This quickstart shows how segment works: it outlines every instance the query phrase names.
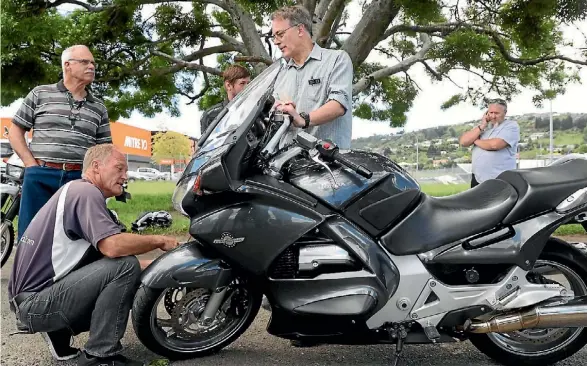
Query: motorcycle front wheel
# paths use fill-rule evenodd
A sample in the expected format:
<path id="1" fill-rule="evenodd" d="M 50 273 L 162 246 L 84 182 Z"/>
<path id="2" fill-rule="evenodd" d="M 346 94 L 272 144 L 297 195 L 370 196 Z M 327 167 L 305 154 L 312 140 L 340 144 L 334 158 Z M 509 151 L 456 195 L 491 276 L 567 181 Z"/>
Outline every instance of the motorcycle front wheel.
<path id="1" fill-rule="evenodd" d="M 587 343 L 587 328 L 576 328 L 538 329 L 529 329 L 507 333 L 472 334 L 469 339 L 474 346 L 488 356 L 504 365 L 519 366 L 540 366 L 551 365 L 569 357 L 584 347 Z M 548 281 L 539 283 L 547 283 L 553 281 L 573 291 L 575 296 L 587 296 L 587 256 L 580 252 L 571 250 L 566 242 L 556 239 L 551 239 L 536 262 L 532 271 L 535 280 Z"/>
<path id="2" fill-rule="evenodd" d="M 245 281 L 235 280 L 228 288 L 218 311 L 211 321 L 204 322 L 201 318 L 211 293 L 208 289 L 194 288 L 178 288 L 156 289 L 141 286 L 136 293 L 132 310 L 132 319 L 135 332 L 140 341 L 150 350 L 171 360 L 187 359 L 200 357 L 217 352 L 230 344 L 246 331 L 257 315 L 261 304 L 262 293 L 257 291 Z"/>

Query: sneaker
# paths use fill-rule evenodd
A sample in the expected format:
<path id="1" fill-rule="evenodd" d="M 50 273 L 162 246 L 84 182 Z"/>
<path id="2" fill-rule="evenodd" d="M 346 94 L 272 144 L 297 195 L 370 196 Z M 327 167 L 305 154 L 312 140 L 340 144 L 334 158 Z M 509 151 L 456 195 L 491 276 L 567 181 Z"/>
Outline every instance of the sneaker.
<path id="1" fill-rule="evenodd" d="M 78 356 L 81 350 L 71 347 L 72 337 L 71 332 L 67 329 L 61 329 L 61 330 L 50 332 L 44 332 L 40 333 L 47 343 L 48 343 L 49 349 L 52 355 L 56 360 L 63 361 L 72 359 Z"/>
<path id="2" fill-rule="evenodd" d="M 129 359 L 121 355 L 117 355 L 109 357 L 96 357 L 89 355 L 84 351 L 78 360 L 78 366 L 144 366 L 145 363 Z"/>

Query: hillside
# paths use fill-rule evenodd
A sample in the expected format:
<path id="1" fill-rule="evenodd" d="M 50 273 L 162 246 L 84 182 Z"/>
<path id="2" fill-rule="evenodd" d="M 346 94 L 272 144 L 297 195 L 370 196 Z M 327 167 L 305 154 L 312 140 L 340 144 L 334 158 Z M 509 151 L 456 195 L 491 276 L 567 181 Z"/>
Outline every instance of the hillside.
<path id="1" fill-rule="evenodd" d="M 352 149 L 361 149 L 376 152 L 391 158 L 405 166 L 415 166 L 417 155 L 420 169 L 434 169 L 454 166 L 458 163 L 470 163 L 471 159 L 470 148 L 464 148 L 459 145 L 458 140 L 462 133 L 476 125 L 479 121 L 469 121 L 458 124 L 442 126 L 420 130 L 413 132 L 388 135 L 379 135 L 352 140 Z M 508 116 L 509 119 L 516 120 L 520 126 L 521 136 L 519 147 L 519 153 L 520 159 L 541 159 L 549 156 L 549 114 L 526 114 L 519 116 Z M 577 114 L 566 113 L 553 115 L 554 135 L 554 154 L 559 155 L 573 153 L 587 153 L 587 114 Z"/>

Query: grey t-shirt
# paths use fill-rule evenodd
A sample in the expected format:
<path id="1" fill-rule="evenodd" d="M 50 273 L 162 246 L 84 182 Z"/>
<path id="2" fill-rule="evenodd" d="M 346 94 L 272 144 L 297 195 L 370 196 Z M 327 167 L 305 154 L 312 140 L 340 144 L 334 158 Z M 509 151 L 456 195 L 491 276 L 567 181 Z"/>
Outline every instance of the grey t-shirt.
<path id="1" fill-rule="evenodd" d="M 484 140 L 488 139 L 499 138 L 503 139 L 508 145 L 506 148 L 495 151 L 489 151 L 482 149 L 478 146 L 474 146 L 472 152 L 472 170 L 478 183 L 480 183 L 489 179 L 493 179 L 506 170 L 511 170 L 516 168 L 516 157 L 517 149 L 520 137 L 520 131 L 517 122 L 510 120 L 504 120 L 502 123 L 495 127 L 487 129 L 481 134 L 480 139 Z"/>
<path id="2" fill-rule="evenodd" d="M 120 228 L 111 218 L 107 208 L 105 198 L 100 190 L 88 181 L 82 179 L 70 182 L 60 188 L 35 216 L 20 240 L 16 253 L 8 288 L 10 298 L 22 292 L 38 292 L 50 286 L 71 272 L 79 268 L 103 257 L 97 248 L 98 241 L 121 232 Z"/>

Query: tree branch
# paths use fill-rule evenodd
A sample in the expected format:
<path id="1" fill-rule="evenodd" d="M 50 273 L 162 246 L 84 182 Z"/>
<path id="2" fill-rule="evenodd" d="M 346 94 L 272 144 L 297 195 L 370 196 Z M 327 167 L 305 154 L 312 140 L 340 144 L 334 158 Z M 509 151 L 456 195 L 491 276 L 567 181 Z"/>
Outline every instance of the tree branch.
<path id="1" fill-rule="evenodd" d="M 274 63 L 271 59 L 261 58 L 263 57 L 251 56 L 235 56 L 234 59 L 237 62 L 261 63 L 263 63 L 268 66 L 269 66 Z"/>
<path id="2" fill-rule="evenodd" d="M 518 58 L 510 54 L 507 50 L 505 46 L 497 34 L 498 33 L 492 33 L 490 34 L 498 49 L 504 58 L 508 61 L 526 66 L 530 66 L 538 64 L 546 61 L 557 60 L 565 61 L 571 63 L 587 66 L 587 60 L 584 61 L 572 59 L 568 57 L 560 55 L 555 55 L 545 56 L 533 59 L 526 59 Z"/>
<path id="3" fill-rule="evenodd" d="M 378 44 L 382 34 L 401 10 L 394 0 L 377 0 L 370 3 L 365 10 L 360 20 L 353 31 L 344 44 L 343 48 L 349 55 L 354 66 L 360 65 L 368 56 L 374 47 Z"/>
<path id="4" fill-rule="evenodd" d="M 47 6 L 46 7 L 47 9 L 51 8 L 55 8 L 61 5 L 66 4 L 78 5 L 86 9 L 87 11 L 92 12 L 99 12 L 111 6 L 106 6 L 96 7 L 81 1 L 75 0 L 57 0 L 57 1 L 50 3 L 52 2 L 47 2 Z"/>
<path id="5" fill-rule="evenodd" d="M 270 58 L 257 31 L 256 26 L 251 16 L 234 0 L 202 0 L 208 2 L 214 1 L 217 2 L 224 2 L 227 7 L 227 11 L 232 15 L 232 19 L 236 24 L 244 44 L 247 52 L 242 52 L 248 55 L 253 55 L 266 58 Z"/>
<path id="6" fill-rule="evenodd" d="M 316 5 L 315 14 L 317 18 L 321 20 L 324 16 L 330 4 L 331 0 L 320 0 L 318 4 Z"/>
<path id="7" fill-rule="evenodd" d="M 317 32 L 313 35 L 316 40 L 321 40 L 324 38 L 327 38 L 322 41 L 321 47 L 326 43 L 329 34 L 335 21 L 343 11 L 345 6 L 345 0 L 333 0 L 330 5 L 322 21 L 322 23 L 319 27 Z"/>
<path id="8" fill-rule="evenodd" d="M 188 62 L 202 58 L 211 55 L 219 53 L 224 53 L 228 52 L 239 51 L 234 45 L 230 44 L 221 44 L 223 45 L 214 46 L 196 51 L 189 55 L 183 59 Z"/>
<path id="9" fill-rule="evenodd" d="M 311 16 L 313 16 L 316 9 L 316 5 L 317 1 L 315 0 L 304 0 L 302 1 L 301 1 L 304 7 L 305 8 L 307 9 Z"/>
<path id="10" fill-rule="evenodd" d="M 527 66 L 535 65 L 546 61 L 559 60 L 581 65 L 587 65 L 587 60 L 583 61 L 574 59 L 560 55 L 553 55 L 545 56 L 533 59 L 524 59 L 516 57 L 509 53 L 500 37 L 501 36 L 507 37 L 507 35 L 481 26 L 464 23 L 444 23 L 440 24 L 422 26 L 402 24 L 394 26 L 385 31 L 380 40 L 381 41 L 387 38 L 391 35 L 399 32 L 412 31 L 429 34 L 437 32 L 447 34 L 460 29 L 467 29 L 472 30 L 478 33 L 490 36 L 502 55 L 507 61 Z"/>
<path id="11" fill-rule="evenodd" d="M 242 53 L 246 53 L 246 48 L 244 44 L 236 39 L 236 38 L 230 36 L 223 32 L 220 32 L 212 31 L 208 34 L 212 37 L 215 37 L 225 41 L 225 42 L 234 46 L 236 50 Z"/>
<path id="12" fill-rule="evenodd" d="M 430 73 L 433 74 L 434 78 L 439 81 L 443 80 L 443 78 L 445 78 L 452 82 L 454 85 L 461 89 L 464 89 L 456 83 L 448 74 L 443 74 L 439 73 L 435 70 L 425 61 L 421 61 L 421 62 Z"/>
<path id="13" fill-rule="evenodd" d="M 373 82 L 390 76 L 396 73 L 408 70 L 413 64 L 424 60 L 427 52 L 433 47 L 433 43 L 430 37 L 426 34 L 421 34 L 420 36 L 423 42 L 422 48 L 414 55 L 409 57 L 395 65 L 378 70 L 367 76 L 362 78 L 353 85 L 353 96 L 367 89 Z"/>
<path id="14" fill-rule="evenodd" d="M 421 91 L 423 91 L 423 90 L 418 84 L 415 80 L 412 79 L 407 71 L 404 71 L 404 73 L 406 77 L 407 81 L 408 81 L 413 84 Z"/>
<path id="15" fill-rule="evenodd" d="M 159 73 L 169 73 L 167 72 L 175 68 L 178 69 L 171 72 L 173 72 L 185 68 L 204 72 L 219 76 L 222 76 L 222 72 L 220 70 L 197 63 L 179 59 L 172 56 L 156 50 L 152 50 L 151 54 L 163 57 L 175 63 L 177 65 L 169 69 L 157 69 L 152 71 Z"/>
<path id="16" fill-rule="evenodd" d="M 421 60 L 423 61 L 420 61 L 425 67 L 434 77 L 436 80 L 441 81 L 443 76 L 427 64 L 425 60 Z"/>

